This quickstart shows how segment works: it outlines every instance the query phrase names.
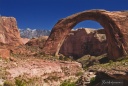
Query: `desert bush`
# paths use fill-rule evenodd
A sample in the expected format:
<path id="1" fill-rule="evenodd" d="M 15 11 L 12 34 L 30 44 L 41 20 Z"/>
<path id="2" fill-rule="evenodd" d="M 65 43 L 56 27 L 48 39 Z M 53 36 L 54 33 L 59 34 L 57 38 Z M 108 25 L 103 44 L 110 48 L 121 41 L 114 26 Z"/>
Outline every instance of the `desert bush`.
<path id="1" fill-rule="evenodd" d="M 75 83 L 76 82 L 71 82 L 68 80 L 69 81 L 64 80 L 66 81 L 62 82 L 63 83 L 59 86 L 76 86 Z"/>
<path id="2" fill-rule="evenodd" d="M 15 81 L 16 86 L 27 86 L 26 83 L 26 81 L 22 79 L 16 78 Z"/>
<path id="3" fill-rule="evenodd" d="M 76 73 L 76 76 L 80 76 L 84 73 L 81 71 L 80 71 Z"/>
<path id="4" fill-rule="evenodd" d="M 78 59 L 77 58 L 77 62 L 81 63 L 83 68 L 86 70 L 88 67 L 102 63 L 103 63 L 103 60 L 101 59 L 106 58 L 106 55 L 96 56 L 95 56 L 86 55 L 82 57 Z"/>
<path id="5" fill-rule="evenodd" d="M 13 83 L 9 81 L 5 81 L 3 86 L 15 86 Z"/>
<path id="6" fill-rule="evenodd" d="M 97 78 L 93 77 L 90 79 L 90 85 L 94 86 L 93 85 L 95 84 L 95 79 Z"/>

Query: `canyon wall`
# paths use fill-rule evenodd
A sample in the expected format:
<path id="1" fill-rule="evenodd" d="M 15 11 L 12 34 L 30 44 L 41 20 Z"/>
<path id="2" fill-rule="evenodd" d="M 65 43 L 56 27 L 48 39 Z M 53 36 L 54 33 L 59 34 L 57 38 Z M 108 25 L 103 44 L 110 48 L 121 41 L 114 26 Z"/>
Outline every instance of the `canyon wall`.
<path id="1" fill-rule="evenodd" d="M 15 18 L 13 17 L 8 17 L 0 16 L 0 43 L 6 44 L 14 46 L 17 46 L 23 44 L 20 36 L 20 33 L 17 26 L 17 22 Z"/>
<path id="2" fill-rule="evenodd" d="M 83 29 L 72 30 L 68 35 L 61 47 L 60 49 L 60 53 L 66 56 L 73 56 L 74 58 L 78 58 L 83 56 L 84 55 L 89 55 L 87 54 L 97 56 L 102 54 L 107 53 L 107 43 L 104 29 L 97 30 L 89 28 L 81 28 Z"/>

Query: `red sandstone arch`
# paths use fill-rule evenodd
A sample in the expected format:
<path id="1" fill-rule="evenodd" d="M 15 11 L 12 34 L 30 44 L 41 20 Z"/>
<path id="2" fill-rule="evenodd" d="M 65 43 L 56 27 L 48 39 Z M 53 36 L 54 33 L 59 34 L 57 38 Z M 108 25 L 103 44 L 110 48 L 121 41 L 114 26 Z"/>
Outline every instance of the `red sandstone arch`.
<path id="1" fill-rule="evenodd" d="M 108 45 L 108 55 L 110 59 L 114 60 L 118 58 L 127 54 L 128 50 L 128 32 L 128 12 L 125 11 L 123 12 L 118 11 L 112 12 L 107 11 L 103 10 L 88 10 L 90 11 L 86 11 L 74 14 L 58 21 L 53 28 L 49 37 L 45 44 L 43 49 L 43 53 L 53 55 L 57 55 L 63 42 L 65 38 L 71 30 L 75 25 L 82 21 L 89 20 L 93 20 L 98 22 L 104 27 L 106 34 Z"/>

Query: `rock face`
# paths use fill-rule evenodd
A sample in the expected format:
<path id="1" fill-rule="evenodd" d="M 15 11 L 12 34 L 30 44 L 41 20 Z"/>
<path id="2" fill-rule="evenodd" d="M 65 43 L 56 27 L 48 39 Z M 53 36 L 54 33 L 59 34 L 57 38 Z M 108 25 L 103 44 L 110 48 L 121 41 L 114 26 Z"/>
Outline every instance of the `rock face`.
<path id="1" fill-rule="evenodd" d="M 6 49 L 0 49 L 0 57 L 5 59 L 9 59 L 10 57 L 10 50 Z"/>
<path id="2" fill-rule="evenodd" d="M 87 54 L 96 56 L 99 55 L 106 53 L 107 53 L 107 43 L 105 34 L 104 29 L 99 30 L 84 28 L 80 29 L 79 29 L 75 31 L 71 31 L 65 40 L 61 48 L 60 49 L 60 53 L 66 56 L 72 56 L 76 58 L 82 57 L 83 55 L 87 55 Z"/>
<path id="3" fill-rule="evenodd" d="M 31 39 L 25 38 L 21 38 L 24 45 L 25 44 Z"/>
<path id="4" fill-rule="evenodd" d="M 60 48 L 63 43 L 64 39 L 66 38 L 73 27 L 80 22 L 86 20 L 93 20 L 98 22 L 102 25 L 105 30 L 108 46 L 108 55 L 109 59 L 114 60 L 120 58 L 128 53 L 128 28 L 127 30 L 128 24 L 128 11 L 116 11 L 112 12 L 104 10 L 87 10 L 89 11 L 85 11 L 78 13 L 72 15 L 62 19 L 57 22 L 53 28 L 49 37 L 42 51 L 43 53 L 48 54 L 54 55 L 58 55 Z"/>
<path id="5" fill-rule="evenodd" d="M 96 76 L 94 72 L 89 72 L 87 71 L 83 73 L 83 74 L 76 83 L 76 86 L 91 86 L 93 85 L 89 85 L 92 78 L 94 78 Z"/>
<path id="6" fill-rule="evenodd" d="M 5 17 L 1 16 L 3 17 L 0 16 L 0 42 L 6 44 L 8 44 L 13 46 L 17 46 L 23 44 L 21 40 L 20 34 L 17 26 L 16 19 L 13 17 Z"/>
<path id="7" fill-rule="evenodd" d="M 122 60 L 113 62 L 113 61 L 101 64 L 91 66 L 86 70 L 91 71 L 92 71 L 96 73 L 95 81 L 96 81 L 95 85 L 88 85 L 91 86 L 102 86 L 103 85 L 102 81 L 105 80 L 118 80 L 124 83 L 123 84 L 123 85 L 118 84 L 118 86 L 128 86 L 128 59 L 124 59 Z M 113 86 L 111 84 L 107 86 Z M 96 85 L 97 82 L 98 85 Z"/>
<path id="8" fill-rule="evenodd" d="M 44 44 L 46 41 L 48 37 L 49 36 L 42 36 L 38 38 L 34 38 L 30 40 L 26 43 L 26 45 L 31 46 L 36 46 L 41 48 Z"/>

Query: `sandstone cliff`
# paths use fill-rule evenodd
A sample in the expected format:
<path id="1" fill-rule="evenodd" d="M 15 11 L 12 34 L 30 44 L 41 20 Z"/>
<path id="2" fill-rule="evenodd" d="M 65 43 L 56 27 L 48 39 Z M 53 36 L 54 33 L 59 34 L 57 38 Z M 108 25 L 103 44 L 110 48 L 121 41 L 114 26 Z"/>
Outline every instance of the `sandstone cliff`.
<path id="1" fill-rule="evenodd" d="M 17 46 L 23 44 L 21 39 L 19 31 L 17 25 L 16 19 L 13 17 L 6 17 L 0 16 L 0 43 L 7 44 L 14 46 Z"/>
<path id="2" fill-rule="evenodd" d="M 61 48 L 60 49 L 60 53 L 67 56 L 72 56 L 76 58 L 80 57 L 84 55 L 91 54 L 89 55 L 93 55 L 95 56 L 103 54 L 107 52 L 107 45 L 105 33 L 103 29 L 99 30 L 84 28 L 83 29 L 79 29 L 77 30 L 71 31 L 67 38 L 65 40 Z"/>

